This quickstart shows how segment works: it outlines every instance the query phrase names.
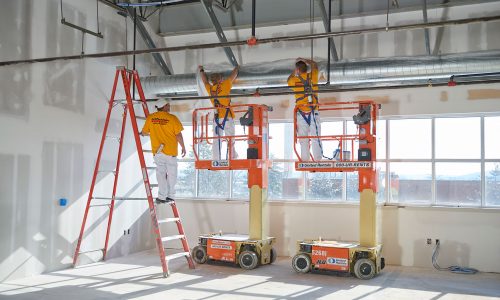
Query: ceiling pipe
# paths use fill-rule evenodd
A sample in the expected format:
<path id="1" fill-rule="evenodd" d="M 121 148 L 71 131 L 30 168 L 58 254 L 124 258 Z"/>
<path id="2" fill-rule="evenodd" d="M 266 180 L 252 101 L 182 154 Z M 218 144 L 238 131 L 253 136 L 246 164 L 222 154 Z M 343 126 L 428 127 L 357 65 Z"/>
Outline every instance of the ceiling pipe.
<path id="1" fill-rule="evenodd" d="M 374 87 L 398 87 L 412 85 L 435 85 L 449 83 L 451 76 L 464 82 L 471 80 L 476 82 L 496 80 L 500 80 L 500 51 L 490 51 L 462 54 L 453 54 L 440 56 L 398 57 L 350 60 L 330 64 L 330 72 L 331 84 L 326 86 L 328 68 L 326 62 L 319 62 L 320 74 L 320 89 L 325 88 L 341 90 L 349 89 Z M 295 60 L 284 60 L 256 65 L 241 66 L 238 78 L 233 85 L 233 92 L 254 91 L 258 89 L 263 92 L 267 89 L 282 89 L 287 87 L 287 79 L 293 70 Z M 192 95 L 197 92 L 195 74 L 182 74 L 170 76 L 149 76 L 141 79 L 143 89 L 148 96 L 169 95 Z M 228 75 L 230 71 L 229 69 L 222 72 Z"/>
<path id="2" fill-rule="evenodd" d="M 388 28 L 382 27 L 335 32 L 310 34 L 291 36 L 286 36 L 260 39 L 256 40 L 258 44 L 275 43 L 280 42 L 327 38 L 338 36 L 344 36 L 389 31 L 410 30 L 417 29 L 441 27 L 449 25 L 455 25 L 468 24 L 482 22 L 496 21 L 500 20 L 500 16 L 495 16 L 471 18 L 424 23 L 394 26 Z M 124 56 L 168 52 L 225 47 L 240 46 L 245 45 L 248 43 L 245 39 L 240 41 L 236 41 L 221 43 L 212 43 L 193 45 L 189 45 L 148 49 L 132 51 L 123 51 L 77 55 L 64 56 L 18 60 L 6 61 L 0 62 L 0 66 L 29 63 L 46 62 L 61 60 L 66 60 L 90 58 L 98 58 Z"/>

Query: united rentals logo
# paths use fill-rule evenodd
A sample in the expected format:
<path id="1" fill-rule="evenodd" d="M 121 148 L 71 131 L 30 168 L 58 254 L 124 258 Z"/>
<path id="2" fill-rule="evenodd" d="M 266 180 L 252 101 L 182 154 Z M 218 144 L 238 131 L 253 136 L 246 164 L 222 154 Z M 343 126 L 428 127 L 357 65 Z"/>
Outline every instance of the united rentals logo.
<path id="1" fill-rule="evenodd" d="M 306 163 L 300 163 L 298 164 L 298 168 L 332 168 L 334 164 L 331 162 L 308 162 Z"/>
<path id="2" fill-rule="evenodd" d="M 221 160 L 219 161 L 212 161 L 211 164 L 212 167 L 216 167 L 220 168 L 229 167 L 229 161 L 225 160 Z"/>
<path id="3" fill-rule="evenodd" d="M 348 260 L 344 258 L 340 258 L 328 257 L 326 261 L 327 264 L 332 265 L 342 266 L 344 267 L 348 266 Z"/>

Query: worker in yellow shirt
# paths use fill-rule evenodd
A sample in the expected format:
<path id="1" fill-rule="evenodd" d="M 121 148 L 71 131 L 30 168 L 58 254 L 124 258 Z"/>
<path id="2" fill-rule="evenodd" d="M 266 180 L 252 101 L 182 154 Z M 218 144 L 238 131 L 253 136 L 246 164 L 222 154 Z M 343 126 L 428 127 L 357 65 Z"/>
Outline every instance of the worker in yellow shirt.
<path id="1" fill-rule="evenodd" d="M 234 111 L 229 107 L 231 104 L 231 99 L 228 97 L 223 97 L 217 98 L 220 96 L 229 96 L 234 81 L 238 75 L 239 67 L 235 67 L 227 79 L 223 80 L 222 74 L 218 73 L 212 73 L 208 79 L 202 66 L 199 66 L 199 74 L 207 92 L 214 107 L 219 108 L 215 111 L 213 129 L 214 137 L 219 137 L 213 140 L 212 151 L 212 160 L 221 160 L 222 136 L 235 136 Z M 237 154 L 234 147 L 234 141 L 231 141 L 228 147 L 225 157 L 229 161 L 229 146 L 231 144 L 232 152 L 232 159 L 237 159 Z"/>
<path id="2" fill-rule="evenodd" d="M 182 134 L 183 126 L 177 117 L 170 113 L 170 101 L 165 99 L 160 99 L 155 102 L 157 112 L 153 113 L 148 116 L 141 132 L 142 135 L 149 135 L 151 140 L 152 149 L 156 166 L 156 174 L 159 190 L 158 192 L 157 203 L 169 203 L 174 201 L 175 190 L 175 186 L 177 179 L 177 162 L 178 148 L 177 144 L 181 145 L 181 154 L 184 158 L 186 151 Z"/>
<path id="3" fill-rule="evenodd" d="M 321 129 L 320 118 L 317 105 L 318 103 L 318 67 L 315 61 L 303 58 L 296 59 L 295 69 L 288 78 L 288 85 L 295 93 L 295 105 L 299 107 L 297 111 L 297 136 L 321 136 Z M 312 157 L 316 161 L 321 160 L 323 156 L 321 142 L 319 138 L 311 138 Z M 301 151 L 301 159 L 304 161 L 310 161 L 309 139 L 304 138 L 299 140 Z"/>

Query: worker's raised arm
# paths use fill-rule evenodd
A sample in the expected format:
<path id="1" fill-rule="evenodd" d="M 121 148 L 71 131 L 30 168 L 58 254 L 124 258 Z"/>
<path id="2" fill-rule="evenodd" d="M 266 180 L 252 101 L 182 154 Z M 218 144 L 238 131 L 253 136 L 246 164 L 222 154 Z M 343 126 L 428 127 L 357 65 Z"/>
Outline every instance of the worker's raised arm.
<path id="1" fill-rule="evenodd" d="M 239 66 L 236 66 L 231 73 L 229 77 L 229 79 L 231 82 L 235 82 L 234 81 L 237 77 L 239 73 Z"/>
<path id="2" fill-rule="evenodd" d="M 198 73 L 199 71 L 202 80 L 204 84 L 209 84 L 209 82 L 206 74 L 203 68 L 204 67 L 200 65 L 198 68 Z"/>

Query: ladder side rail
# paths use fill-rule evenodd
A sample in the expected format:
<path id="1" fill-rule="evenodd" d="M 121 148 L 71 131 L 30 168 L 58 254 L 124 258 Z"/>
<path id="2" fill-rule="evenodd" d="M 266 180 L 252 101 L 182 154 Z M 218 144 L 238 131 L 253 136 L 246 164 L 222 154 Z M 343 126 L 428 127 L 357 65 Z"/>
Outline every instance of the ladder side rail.
<path id="1" fill-rule="evenodd" d="M 144 157 L 143 153 L 142 144 L 139 136 L 139 132 L 131 96 L 130 88 L 131 88 L 130 82 L 127 79 L 126 69 L 121 70 L 122 78 L 124 85 L 128 109 L 134 134 L 134 138 L 135 142 L 141 167 L 142 174 L 148 201 L 150 215 L 152 220 L 153 230 L 156 236 L 156 240 L 161 262 L 164 275 L 168 274 L 168 267 L 166 263 L 165 256 L 165 252 L 161 238 L 156 211 L 152 196 L 151 189 Z"/>
<path id="2" fill-rule="evenodd" d="M 140 79 L 140 78 L 137 71 L 135 70 L 131 71 L 133 72 L 134 81 L 137 88 L 137 91 L 139 95 L 144 113 L 146 118 L 147 117 L 150 115 L 145 96 Z"/>
<path id="3" fill-rule="evenodd" d="M 92 180 L 91 185 L 89 192 L 85 211 L 76 247 L 75 252 L 73 259 L 73 266 L 77 266 L 76 265 L 79 254 L 80 248 L 83 238 L 83 236 L 89 209 L 93 194 L 99 167 L 107 132 L 112 110 L 114 106 L 114 102 L 116 89 L 119 75 L 119 70 L 117 70 L 115 75 L 112 92 L 109 102 L 107 115 L 103 131 L 96 161 Z"/>
<path id="4" fill-rule="evenodd" d="M 120 139 L 118 153 L 115 170 L 115 176 L 113 186 L 112 194 L 111 198 L 112 198 L 109 211 L 107 228 L 104 248 L 103 253 L 103 260 L 105 260 L 107 252 L 109 239 L 110 231 L 114 209 L 115 200 L 118 181 L 121 162 L 121 158 L 124 140 L 124 133 L 126 125 L 126 121 L 127 113 L 126 105 L 123 105 L 122 127 L 121 128 Z"/>

